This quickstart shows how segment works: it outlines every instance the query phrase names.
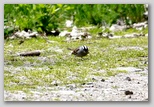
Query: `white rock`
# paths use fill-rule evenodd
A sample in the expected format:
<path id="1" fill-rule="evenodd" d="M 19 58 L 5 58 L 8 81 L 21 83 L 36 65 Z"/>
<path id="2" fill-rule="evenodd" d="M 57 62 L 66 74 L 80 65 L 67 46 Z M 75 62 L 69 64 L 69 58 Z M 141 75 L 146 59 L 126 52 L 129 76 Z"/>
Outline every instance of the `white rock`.
<path id="1" fill-rule="evenodd" d="M 93 37 L 91 36 L 89 34 L 87 38 L 90 39 Z"/>
<path id="2" fill-rule="evenodd" d="M 73 25 L 73 21 L 69 20 L 66 20 L 65 24 L 67 28 L 68 27 L 72 27 Z"/>
<path id="3" fill-rule="evenodd" d="M 143 26 L 147 25 L 147 21 L 144 22 L 136 23 L 133 24 L 133 28 L 145 27 Z"/>
<path id="4" fill-rule="evenodd" d="M 127 38 L 131 38 L 138 37 L 142 34 L 132 33 L 130 34 L 125 34 L 124 37 Z"/>
<path id="5" fill-rule="evenodd" d="M 148 12 L 147 10 L 144 14 L 144 15 L 148 16 Z"/>
<path id="6" fill-rule="evenodd" d="M 112 36 L 114 37 L 109 36 L 109 39 L 118 39 L 123 37 L 121 36 Z"/>
<path id="7" fill-rule="evenodd" d="M 4 26 L 4 30 L 5 29 L 9 28 L 9 26 Z"/>
<path id="8" fill-rule="evenodd" d="M 63 37 L 67 35 L 68 34 L 69 34 L 71 33 L 67 31 L 63 31 L 58 35 L 61 37 Z"/>
<path id="9" fill-rule="evenodd" d="M 38 36 L 39 35 L 38 32 L 33 32 L 28 35 L 30 36 Z"/>
<path id="10" fill-rule="evenodd" d="M 81 35 L 80 34 L 76 26 L 75 25 L 72 29 L 72 32 L 70 33 L 71 37 L 71 39 L 74 39 L 72 40 L 79 38 L 80 38 Z"/>
<path id="11" fill-rule="evenodd" d="M 113 24 L 109 29 L 109 30 L 114 32 L 117 31 L 122 31 L 127 28 L 125 27 L 127 26 L 122 26 L 115 24 Z"/>

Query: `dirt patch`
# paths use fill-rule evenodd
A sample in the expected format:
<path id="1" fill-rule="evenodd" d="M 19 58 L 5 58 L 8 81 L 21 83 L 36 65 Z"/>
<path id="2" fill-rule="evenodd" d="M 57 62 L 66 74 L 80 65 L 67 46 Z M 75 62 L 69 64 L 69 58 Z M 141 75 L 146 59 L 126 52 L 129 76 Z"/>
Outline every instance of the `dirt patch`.
<path id="1" fill-rule="evenodd" d="M 148 68 L 142 69 L 140 69 L 132 67 L 128 67 L 124 68 L 116 68 L 119 69 L 128 70 L 128 73 L 119 73 L 118 75 L 112 76 L 107 79 L 102 78 L 104 77 L 92 78 L 92 82 L 90 82 L 82 84 L 72 84 L 65 86 L 57 86 L 59 85 L 52 87 L 38 87 L 38 89 L 32 90 L 31 89 L 31 93 L 28 94 L 21 91 L 15 92 L 17 93 L 13 93 L 6 91 L 4 91 L 4 100 L 7 101 L 28 101 L 26 100 L 35 101 L 148 101 Z"/>

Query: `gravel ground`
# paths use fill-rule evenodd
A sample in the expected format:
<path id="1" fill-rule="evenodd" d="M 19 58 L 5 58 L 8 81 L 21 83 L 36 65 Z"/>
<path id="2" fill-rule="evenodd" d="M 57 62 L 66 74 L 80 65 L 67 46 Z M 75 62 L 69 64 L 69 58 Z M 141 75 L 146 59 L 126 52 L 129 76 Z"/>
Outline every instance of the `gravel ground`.
<path id="1" fill-rule="evenodd" d="M 31 93 L 25 93 L 21 91 L 18 91 L 13 93 L 4 90 L 4 101 L 148 101 L 148 68 L 141 69 L 132 67 L 120 67 L 115 69 L 127 70 L 129 72 L 127 73 L 121 73 L 117 75 L 109 77 L 108 79 L 104 79 L 104 77 L 92 77 L 92 82 L 85 83 L 79 86 L 75 84 L 70 84 L 66 86 L 59 86 L 49 87 L 43 86 L 45 87 L 39 87 L 35 90 L 31 90 Z"/>

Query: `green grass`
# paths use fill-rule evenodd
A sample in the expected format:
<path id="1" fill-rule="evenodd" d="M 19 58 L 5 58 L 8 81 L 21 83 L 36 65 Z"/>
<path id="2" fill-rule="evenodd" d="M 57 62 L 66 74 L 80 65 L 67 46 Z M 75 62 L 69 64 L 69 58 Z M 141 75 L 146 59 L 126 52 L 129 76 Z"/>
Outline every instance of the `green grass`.
<path id="1" fill-rule="evenodd" d="M 108 70 L 105 75 L 106 76 L 110 77 L 108 76 L 114 76 L 120 73 L 127 73 L 127 71 L 123 70 Z"/>
<path id="2" fill-rule="evenodd" d="M 128 29 L 124 32 L 123 31 L 119 31 L 114 33 L 115 35 L 119 35 L 123 36 L 124 35 L 129 33 L 127 32 L 132 33 L 141 33 L 142 32 L 144 34 L 148 33 L 148 27 L 144 29 L 140 31 L 141 30 L 137 30 L 132 28 Z"/>
<path id="3" fill-rule="evenodd" d="M 77 84 L 82 84 L 91 80 L 90 76 L 94 75 L 95 76 L 101 76 L 108 77 L 116 75 L 119 73 L 128 73 L 125 71 L 117 70 L 111 70 L 109 69 L 122 66 L 126 67 L 131 66 L 141 68 L 147 67 L 149 65 L 141 63 L 143 61 L 147 61 L 148 51 L 148 37 L 131 38 L 127 38 L 111 40 L 107 39 L 94 39 L 82 41 L 69 42 L 65 42 L 65 38 L 57 37 L 48 37 L 48 40 L 52 43 L 46 42 L 46 41 L 43 37 L 34 38 L 29 40 L 25 40 L 23 44 L 19 45 L 19 39 L 13 40 L 5 40 L 4 45 L 4 89 L 11 91 L 19 91 L 29 92 L 33 89 L 36 90 L 40 86 L 53 87 L 52 81 L 58 81 L 58 85 L 62 86 L 65 85 L 74 83 Z M 69 54 L 72 52 L 66 48 L 75 48 L 81 45 L 87 45 L 89 48 L 90 54 L 83 58 L 79 58 Z M 41 55 L 38 57 L 25 57 L 15 56 L 17 53 L 29 51 L 33 51 L 34 50 L 41 50 Z M 143 50 L 135 50 L 131 49 L 125 50 L 117 50 L 117 48 L 122 47 L 130 47 L 133 46 L 137 46 L 143 48 Z M 96 72 L 100 70 L 104 70 L 107 71 L 102 73 L 100 72 Z M 96 34 L 99 30 L 95 30 L 91 31 Z M 148 31 L 143 31 L 146 32 Z M 126 32 L 129 33 L 131 32 Z"/>

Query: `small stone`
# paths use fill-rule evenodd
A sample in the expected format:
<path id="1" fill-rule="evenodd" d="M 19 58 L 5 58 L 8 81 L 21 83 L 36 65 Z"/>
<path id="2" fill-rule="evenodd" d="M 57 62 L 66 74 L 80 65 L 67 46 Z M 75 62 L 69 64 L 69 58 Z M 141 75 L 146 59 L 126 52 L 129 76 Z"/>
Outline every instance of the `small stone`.
<path id="1" fill-rule="evenodd" d="M 130 77 L 126 77 L 125 81 L 126 80 L 131 81 L 131 78 Z"/>
<path id="2" fill-rule="evenodd" d="M 101 79 L 101 82 L 105 82 L 105 79 Z"/>
<path id="3" fill-rule="evenodd" d="M 58 82 L 57 81 L 53 81 L 51 84 L 55 86 L 58 86 Z"/>
<path id="4" fill-rule="evenodd" d="M 129 99 L 131 99 L 131 96 L 129 96 Z"/>
<path id="5" fill-rule="evenodd" d="M 86 84 L 88 85 L 92 85 L 94 83 L 90 82 L 88 83 Z"/>
<path id="6" fill-rule="evenodd" d="M 56 84 L 53 85 L 58 86 L 57 82 Z"/>
<path id="7" fill-rule="evenodd" d="M 144 64 L 148 64 L 148 61 L 145 61 Z"/>
<path id="8" fill-rule="evenodd" d="M 84 89 L 84 91 L 87 91 L 87 89 Z"/>
<path id="9" fill-rule="evenodd" d="M 133 92 L 128 90 L 126 92 L 125 90 L 125 95 L 133 95 Z"/>
<path id="10" fill-rule="evenodd" d="M 70 90 L 74 90 L 72 89 L 76 88 L 76 85 L 74 84 L 70 84 L 72 85 L 69 85 Z"/>
<path id="11" fill-rule="evenodd" d="M 94 81 L 96 81 L 96 79 L 94 78 L 91 79 Z"/>

